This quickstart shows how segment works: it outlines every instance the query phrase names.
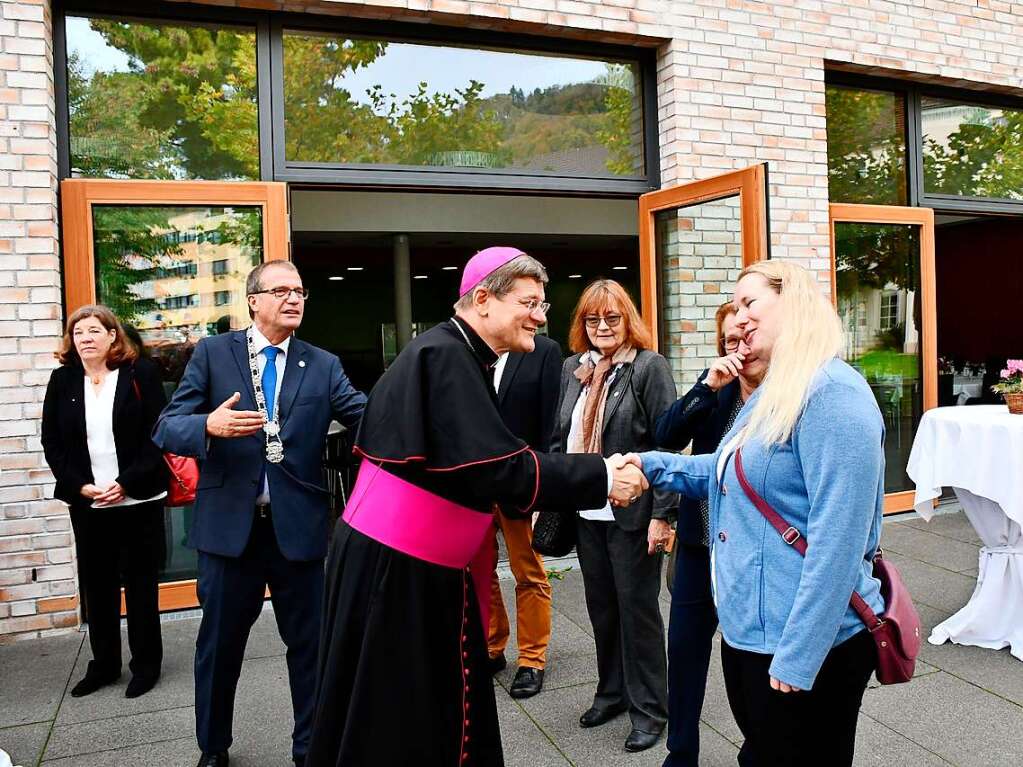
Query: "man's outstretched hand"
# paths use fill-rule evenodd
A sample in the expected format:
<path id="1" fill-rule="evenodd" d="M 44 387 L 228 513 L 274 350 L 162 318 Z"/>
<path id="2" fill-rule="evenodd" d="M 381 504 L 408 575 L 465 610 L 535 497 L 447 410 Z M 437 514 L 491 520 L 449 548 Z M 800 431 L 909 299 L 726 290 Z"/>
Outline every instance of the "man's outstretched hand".
<path id="1" fill-rule="evenodd" d="M 629 454 L 636 457 L 634 461 L 620 454 L 616 454 L 608 459 L 612 472 L 612 488 L 609 497 L 613 505 L 624 507 L 636 501 L 642 493 L 650 487 L 641 470 L 641 462 L 636 454 Z"/>

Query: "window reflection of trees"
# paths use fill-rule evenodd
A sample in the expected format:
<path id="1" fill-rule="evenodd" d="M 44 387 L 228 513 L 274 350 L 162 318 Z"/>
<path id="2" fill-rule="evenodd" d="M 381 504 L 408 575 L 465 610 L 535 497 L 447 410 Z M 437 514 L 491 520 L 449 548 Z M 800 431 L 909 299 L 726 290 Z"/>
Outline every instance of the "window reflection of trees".
<path id="1" fill-rule="evenodd" d="M 468 71 L 462 86 L 439 92 L 426 81 L 401 98 L 390 92 L 388 82 L 376 83 L 361 93 L 352 93 L 347 78 L 383 59 L 391 46 L 412 47 L 420 56 L 443 57 L 445 48 L 291 32 L 284 34 L 284 78 L 285 150 L 288 161 L 326 163 L 508 168 L 573 175 L 638 175 L 643 172 L 642 125 L 636 66 L 624 63 L 592 62 L 605 71 L 587 82 L 568 82 L 528 92 L 514 85 L 508 92 L 484 95 L 487 85 Z M 124 178 L 258 179 L 259 175 L 255 34 L 251 30 L 197 25 L 173 25 L 70 17 L 69 22 L 68 89 L 72 170 L 75 175 Z M 491 64 L 509 53 L 475 51 Z M 557 68 L 559 58 L 528 55 Z M 97 49 L 94 34 L 102 40 L 103 50 Z M 103 65 L 119 58 L 125 63 Z"/>

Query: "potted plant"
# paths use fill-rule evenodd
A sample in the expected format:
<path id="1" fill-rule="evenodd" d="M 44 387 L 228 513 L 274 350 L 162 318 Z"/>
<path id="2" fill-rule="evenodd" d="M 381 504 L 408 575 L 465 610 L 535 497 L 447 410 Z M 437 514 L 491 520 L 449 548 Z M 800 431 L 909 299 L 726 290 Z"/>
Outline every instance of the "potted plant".
<path id="1" fill-rule="evenodd" d="M 1010 413 L 1023 414 L 1023 359 L 1009 359 L 1006 364 L 1006 368 L 1000 371 L 1000 381 L 991 387 L 992 391 L 1002 394 Z"/>

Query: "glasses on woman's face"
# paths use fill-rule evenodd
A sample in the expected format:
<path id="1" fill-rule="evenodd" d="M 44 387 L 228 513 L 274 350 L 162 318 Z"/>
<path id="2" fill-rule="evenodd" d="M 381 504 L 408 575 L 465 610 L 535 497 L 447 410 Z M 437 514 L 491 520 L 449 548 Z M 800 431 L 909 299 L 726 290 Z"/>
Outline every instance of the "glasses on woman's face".
<path id="1" fill-rule="evenodd" d="M 618 314 L 609 314 L 603 316 L 589 315 L 584 318 L 585 325 L 589 328 L 594 329 L 598 328 L 603 319 L 608 328 L 616 328 L 620 323 L 622 319 L 622 315 Z"/>
<path id="2" fill-rule="evenodd" d="M 741 339 L 724 337 L 722 340 L 724 349 L 728 353 L 733 353 L 738 351 L 741 341 Z"/>

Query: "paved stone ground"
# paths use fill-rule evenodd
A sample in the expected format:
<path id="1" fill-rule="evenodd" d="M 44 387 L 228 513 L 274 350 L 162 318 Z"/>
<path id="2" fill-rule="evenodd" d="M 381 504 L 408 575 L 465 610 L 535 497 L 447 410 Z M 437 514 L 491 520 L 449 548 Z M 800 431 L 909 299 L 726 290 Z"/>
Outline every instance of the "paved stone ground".
<path id="1" fill-rule="evenodd" d="M 165 662 L 162 680 L 154 691 L 134 701 L 123 698 L 123 683 L 82 699 L 72 699 L 66 691 L 82 674 L 90 652 L 83 633 L 0 646 L 0 747 L 11 753 L 15 764 L 73 767 L 191 767 L 197 759 L 193 730 L 191 666 L 197 618 L 189 617 L 164 623 Z M 868 689 L 860 717 L 856 765 L 938 765 L 1017 766 L 1023 762 L 1023 664 L 1004 651 L 924 643 L 918 677 L 909 685 Z M 584 606 L 581 577 L 576 566 L 554 583 L 555 615 L 546 684 L 543 694 L 519 704 L 505 694 L 513 673 L 511 668 L 497 677 L 497 694 L 508 767 L 625 766 L 638 767 L 661 765 L 664 743 L 642 754 L 628 754 L 621 748 L 630 727 L 626 716 L 595 730 L 580 730 L 576 720 L 592 699 L 596 677 L 591 630 Z M 900 566 L 918 603 L 927 630 L 967 602 L 975 582 L 979 541 L 961 513 L 941 515 L 929 524 L 910 516 L 886 522 L 883 542 L 892 559 Z M 259 620 L 250 639 L 238 693 L 232 766 L 289 767 L 291 718 L 284 652 L 269 610 Z M 734 765 L 740 735 L 727 706 L 719 664 L 715 654 L 703 717 L 703 765 Z M 506 594 L 510 599 L 513 583 L 505 580 Z M 388 725 L 400 733 L 400 721 Z M 661 605 L 667 615 L 667 592 Z"/>

